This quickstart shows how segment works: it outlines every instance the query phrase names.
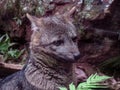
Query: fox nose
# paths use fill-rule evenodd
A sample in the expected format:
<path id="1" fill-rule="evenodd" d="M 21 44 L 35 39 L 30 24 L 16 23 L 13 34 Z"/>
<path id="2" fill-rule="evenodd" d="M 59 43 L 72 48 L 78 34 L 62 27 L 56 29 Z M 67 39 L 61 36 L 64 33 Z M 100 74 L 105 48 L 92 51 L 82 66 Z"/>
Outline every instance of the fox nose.
<path id="1" fill-rule="evenodd" d="M 80 53 L 75 53 L 74 56 L 75 60 L 78 60 L 80 57 Z"/>

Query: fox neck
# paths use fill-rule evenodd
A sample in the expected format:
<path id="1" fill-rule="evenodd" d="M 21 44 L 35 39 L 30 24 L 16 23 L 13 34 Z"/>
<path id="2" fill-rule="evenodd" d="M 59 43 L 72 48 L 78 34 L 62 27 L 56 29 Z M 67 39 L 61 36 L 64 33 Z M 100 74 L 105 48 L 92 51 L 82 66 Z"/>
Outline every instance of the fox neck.
<path id="1" fill-rule="evenodd" d="M 34 86 L 38 88 L 42 87 L 43 90 L 58 90 L 55 88 L 57 88 L 61 86 L 66 86 L 72 82 L 72 64 L 70 63 L 63 63 L 59 62 L 55 59 L 48 55 L 42 52 L 37 53 L 31 52 L 29 61 L 25 70 L 25 74 L 26 78 L 30 84 L 31 83 Z"/>

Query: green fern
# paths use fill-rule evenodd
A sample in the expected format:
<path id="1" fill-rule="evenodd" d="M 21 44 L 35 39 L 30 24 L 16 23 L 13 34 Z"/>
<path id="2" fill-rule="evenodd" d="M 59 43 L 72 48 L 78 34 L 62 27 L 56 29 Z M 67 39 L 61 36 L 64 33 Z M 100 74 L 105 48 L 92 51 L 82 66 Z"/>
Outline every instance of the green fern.
<path id="1" fill-rule="evenodd" d="M 100 76 L 96 74 L 92 75 L 88 78 L 86 82 L 80 83 L 77 88 L 77 90 L 82 90 L 86 89 L 87 90 L 91 90 L 97 88 L 108 88 L 108 86 L 100 84 L 100 82 L 102 82 L 110 78 L 111 77 L 105 76 Z"/>
<path id="2" fill-rule="evenodd" d="M 60 90 L 67 90 L 67 88 L 65 87 L 59 87 Z"/>
<path id="3" fill-rule="evenodd" d="M 108 88 L 108 86 L 100 84 L 100 82 L 102 82 L 112 77 L 105 76 L 101 76 L 97 75 L 97 73 L 93 75 L 92 75 L 88 78 L 86 82 L 80 83 L 77 87 L 77 89 L 73 83 L 72 82 L 69 86 L 69 90 L 89 90 L 100 88 Z M 68 90 L 66 87 L 61 87 L 58 89 L 63 90 Z"/>
<path id="4" fill-rule="evenodd" d="M 69 89 L 72 90 L 76 90 L 75 86 L 72 82 L 69 86 Z"/>
<path id="5" fill-rule="evenodd" d="M 11 46 L 12 46 L 16 43 L 10 43 L 10 39 L 8 35 L 6 34 L 4 35 L 0 38 L 0 52 L 3 53 L 7 52 Z"/>
<path id="6" fill-rule="evenodd" d="M 12 47 L 8 52 L 9 57 L 11 57 L 15 59 L 19 58 L 20 56 L 24 51 L 24 49 L 20 51 L 16 49 L 13 50 Z"/>
<path id="7" fill-rule="evenodd" d="M 5 60 L 10 59 L 16 59 L 20 57 L 20 55 L 25 51 L 23 50 L 20 51 L 16 49 L 12 49 L 12 46 L 16 44 L 15 43 L 11 43 L 10 40 L 9 36 L 7 35 L 9 34 L 7 34 L 3 35 L 0 39 L 0 54 L 3 55 L 3 59 Z"/>

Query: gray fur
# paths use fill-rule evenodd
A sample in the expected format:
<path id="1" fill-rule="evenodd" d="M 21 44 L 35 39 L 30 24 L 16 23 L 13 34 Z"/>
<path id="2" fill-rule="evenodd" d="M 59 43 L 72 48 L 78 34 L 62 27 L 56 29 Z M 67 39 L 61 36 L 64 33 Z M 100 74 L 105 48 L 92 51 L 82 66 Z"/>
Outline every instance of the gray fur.
<path id="1" fill-rule="evenodd" d="M 77 47 L 77 43 L 72 41 L 72 38 L 77 36 L 77 33 L 75 28 L 73 24 L 69 20 L 64 17 L 60 16 L 56 17 L 57 16 L 42 18 L 38 18 L 28 15 L 28 17 L 32 24 L 33 33 L 31 37 L 30 50 L 30 57 L 24 68 L 20 71 L 6 78 L 0 82 L 0 90 L 59 90 L 58 88 L 62 86 L 68 86 L 73 81 L 72 78 L 72 62 L 76 61 L 75 60 L 75 56 L 79 56 L 79 51 Z M 58 40 L 63 40 L 62 44 L 55 45 L 54 41 L 60 41 Z"/>

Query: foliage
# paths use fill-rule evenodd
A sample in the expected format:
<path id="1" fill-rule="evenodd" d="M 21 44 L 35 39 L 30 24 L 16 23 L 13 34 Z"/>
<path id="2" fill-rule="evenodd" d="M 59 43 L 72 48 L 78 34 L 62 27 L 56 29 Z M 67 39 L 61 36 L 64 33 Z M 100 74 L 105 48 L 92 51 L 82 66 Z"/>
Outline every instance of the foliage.
<path id="1" fill-rule="evenodd" d="M 16 44 L 15 43 L 11 43 L 10 40 L 9 36 L 6 34 L 7 35 L 3 35 L 0 39 L 0 53 L 3 55 L 4 59 L 4 60 L 11 59 L 15 59 L 19 58 L 21 54 L 22 54 L 24 50 L 22 50 L 20 51 L 16 49 L 12 49 L 12 46 Z"/>
<path id="2" fill-rule="evenodd" d="M 69 90 L 89 90 L 100 88 L 108 88 L 108 86 L 107 86 L 99 83 L 102 82 L 110 78 L 111 77 L 105 76 L 100 76 L 96 74 L 95 74 L 93 75 L 92 75 L 88 78 L 86 82 L 80 83 L 77 87 L 76 89 L 75 86 L 72 82 L 69 86 Z M 61 87 L 58 89 L 63 90 L 68 90 L 66 87 Z"/>
<path id="3" fill-rule="evenodd" d="M 16 24 L 20 26 L 21 24 L 22 26 L 22 20 L 20 18 L 16 17 L 12 18 L 16 21 Z"/>
<path id="4" fill-rule="evenodd" d="M 2 7 L 0 7 L 1 10 L 2 8 L 2 11 L 0 10 L 1 15 L 3 10 L 5 12 L 3 13 L 12 12 L 14 12 L 12 13 L 16 16 L 14 17 L 20 17 L 24 15 L 26 13 L 30 13 L 40 15 L 42 15 L 40 16 L 44 15 L 44 8 L 43 1 L 41 0 L 3 0 L 1 3 Z"/>

